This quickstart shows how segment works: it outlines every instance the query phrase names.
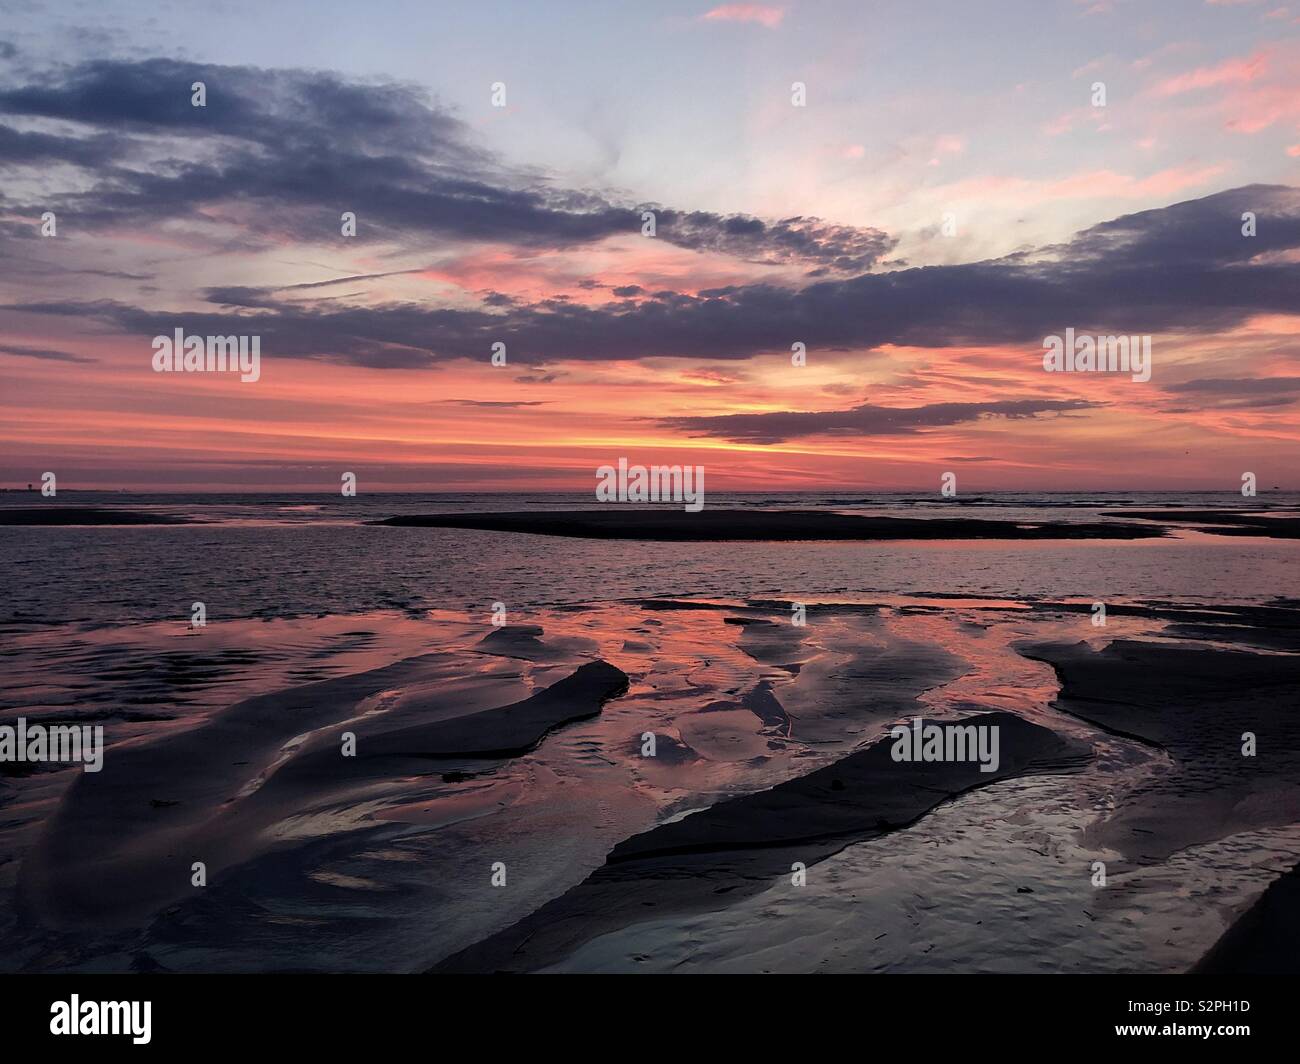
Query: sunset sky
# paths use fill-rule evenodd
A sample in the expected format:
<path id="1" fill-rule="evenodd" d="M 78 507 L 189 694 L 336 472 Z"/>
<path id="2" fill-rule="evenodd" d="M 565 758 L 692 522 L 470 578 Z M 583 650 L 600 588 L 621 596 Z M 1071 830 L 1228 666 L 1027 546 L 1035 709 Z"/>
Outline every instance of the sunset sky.
<path id="1" fill-rule="evenodd" d="M 701 463 L 711 490 L 937 489 L 942 471 L 957 470 L 963 489 L 1235 488 L 1249 469 L 1263 487 L 1300 485 L 1300 4 L 1242 0 L 796 3 L 174 3 L 166 7 L 102 0 L 49 13 L 40 4 L 0 3 L 0 486 L 24 486 L 55 470 L 61 488 L 338 491 L 340 471 L 356 471 L 362 490 L 590 490 L 599 464 Z M 1066 331 L 1152 335 L 1153 376 L 1044 372 L 1042 338 Z M 153 372 L 151 338 L 174 332 L 261 336 L 261 378 Z M 356 212 L 356 237 L 341 235 L 342 212 Z M 206 84 L 207 107 L 191 106 L 193 82 Z M 793 343 L 806 344 L 807 365 L 791 365 Z M 1242 236 L 1242 213 L 1256 215 L 1256 236 Z M 506 344 L 507 365 L 490 364 L 495 342 Z M 655 212 L 656 235 L 642 235 L 644 210 Z M 45 211 L 55 212 L 57 234 L 41 235 Z M 806 106 L 792 104 L 792 83 L 806 86 Z"/>

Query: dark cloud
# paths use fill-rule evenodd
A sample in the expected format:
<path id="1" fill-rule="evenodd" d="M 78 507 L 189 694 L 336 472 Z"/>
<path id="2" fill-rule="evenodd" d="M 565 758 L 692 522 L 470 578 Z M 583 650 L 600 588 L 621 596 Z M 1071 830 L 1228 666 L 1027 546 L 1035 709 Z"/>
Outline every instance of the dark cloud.
<path id="1" fill-rule="evenodd" d="M 1300 246 L 1300 191 L 1285 187 L 1253 186 L 1167 207 L 1187 227 L 1173 240 L 1163 211 L 1149 211 L 1087 230 L 1070 243 L 1028 254 L 969 264 L 924 267 L 809 284 L 799 289 L 767 284 L 732 286 L 689 294 L 661 291 L 635 302 L 585 305 L 562 299 L 502 303 L 480 309 L 445 309 L 410 303 L 369 306 L 283 302 L 267 289 L 229 288 L 209 293 L 210 301 L 248 313 L 154 314 L 119 302 L 11 304 L 10 309 L 101 319 L 121 331 L 149 337 L 181 326 L 195 333 L 226 333 L 237 326 L 262 335 L 264 356 L 333 359 L 374 367 L 415 367 L 450 358 L 487 358 L 495 341 L 506 342 L 511 362 L 529 364 L 666 357 L 739 361 L 804 342 L 810 354 L 891 344 L 927 347 L 1023 343 L 1034 358 L 1043 337 L 1073 327 L 1080 332 L 1132 334 L 1227 331 L 1255 313 L 1295 313 L 1300 285 L 1300 265 L 1263 254 Z M 1239 232 L 1238 211 L 1242 202 L 1255 203 L 1272 236 L 1223 242 L 1222 229 Z M 1201 234 L 1202 248 L 1188 234 Z"/>
<path id="2" fill-rule="evenodd" d="M 138 227 L 191 217 L 219 202 L 265 212 L 264 240 L 283 234 L 306 240 L 339 233 L 339 215 L 346 209 L 357 213 L 357 239 L 427 246 L 431 237 L 510 244 L 534 248 L 563 248 L 641 231 L 641 206 L 619 205 L 595 193 L 561 188 L 539 175 L 507 167 L 475 146 L 468 126 L 436 107 L 414 86 L 390 82 L 349 81 L 328 73 L 258 69 L 154 59 L 139 62 L 97 61 L 59 70 L 38 81 L 0 87 L 0 114 L 77 123 L 85 135 L 23 131 L 0 125 L 0 163 L 10 167 L 64 163 L 82 168 L 91 185 L 34 202 L 5 198 L 5 207 L 22 214 L 48 208 L 74 215 L 83 230 L 127 224 Z M 657 208 L 658 238 L 689 249 L 713 251 L 763 263 L 800 265 L 822 272 L 863 272 L 891 249 L 894 241 L 878 230 L 831 225 L 809 217 L 767 222 L 756 217 Z M 205 83 L 207 106 L 192 107 L 190 86 Z"/>
<path id="3" fill-rule="evenodd" d="M 1174 264 L 1223 265 L 1244 263 L 1265 253 L 1300 248 L 1300 191 L 1288 186 L 1248 185 L 1199 199 L 1141 212 L 1100 223 L 1078 234 L 1069 244 L 1055 249 L 1074 262 L 1111 261 L 1121 256 L 1131 269 L 1164 269 Z M 1246 212 L 1255 215 L 1256 236 L 1246 237 L 1242 232 Z"/>
<path id="4" fill-rule="evenodd" d="M 837 273 L 798 285 L 744 284 L 688 293 L 620 285 L 614 294 L 637 297 L 588 306 L 565 297 L 528 302 L 505 293 L 487 292 L 478 306 L 437 307 L 415 302 L 357 305 L 355 292 L 331 289 L 385 275 L 367 274 L 282 288 L 228 286 L 204 292 L 207 304 L 183 313 L 154 313 L 120 300 L 10 304 L 10 309 L 80 318 L 145 339 L 180 327 L 197 334 L 257 333 L 265 357 L 332 360 L 379 368 L 410 368 L 457 358 L 487 359 L 495 342 L 506 342 L 511 365 L 665 357 L 728 361 L 787 351 L 799 340 L 814 359 L 893 345 L 941 348 L 956 345 L 1023 345 L 1034 359 L 1043 336 L 1072 327 L 1080 332 L 1131 334 L 1223 332 L 1260 313 L 1295 313 L 1300 285 L 1300 190 L 1254 185 L 1111 220 L 1083 231 L 1066 243 L 975 263 L 865 272 L 893 242 L 886 234 L 798 217 L 775 221 L 656 207 L 658 239 L 710 252 Z M 0 113 L 61 123 L 39 133 L 0 125 L 0 160 L 20 174 L 38 178 L 51 161 L 84 167 L 85 180 L 52 200 L 80 229 L 131 224 L 134 232 L 222 205 L 224 217 L 256 210 L 265 239 L 337 233 L 340 210 L 358 212 L 358 241 L 385 239 L 422 247 L 433 241 L 502 241 L 523 249 L 562 248 L 640 230 L 640 210 L 506 166 L 476 148 L 466 127 L 407 84 L 350 81 L 322 73 L 154 61 L 86 63 L 0 90 Z M 50 205 L 21 202 L 13 188 L 41 186 L 30 181 L 4 185 L 0 206 L 12 218 Z M 208 85 L 208 108 L 191 108 L 189 85 L 199 79 Z M 1255 213 L 1257 237 L 1242 237 L 1242 213 Z"/>
<path id="5" fill-rule="evenodd" d="M 1037 359 L 1042 338 L 1073 326 L 1079 333 L 1128 334 L 1228 331 L 1256 313 L 1295 313 L 1300 285 L 1300 265 L 1272 253 L 1300 247 L 1300 190 L 1282 186 L 1251 186 L 1094 226 L 1068 244 L 976 263 L 926 267 L 811 283 L 795 289 L 766 283 L 723 287 L 692 294 L 664 291 L 633 301 L 585 305 L 565 299 L 496 302 L 481 308 L 433 308 L 413 302 L 362 306 L 281 301 L 270 289 L 230 288 L 208 293 L 214 303 L 248 312 L 233 319 L 244 330 L 261 334 L 265 356 L 332 359 L 373 367 L 412 367 L 452 358 L 487 358 L 495 341 L 505 342 L 512 363 L 535 364 L 665 357 L 740 361 L 763 353 L 788 352 L 793 341 L 805 342 L 810 355 L 867 349 L 889 344 L 939 348 L 957 345 L 1025 345 L 1027 359 Z M 234 327 L 229 313 L 152 314 L 121 302 L 67 303 L 11 304 L 10 309 L 101 319 L 121 331 L 150 337 L 180 326 L 196 333 L 226 333 Z M 1239 216 L 1242 203 L 1253 203 L 1269 237 L 1241 238 Z M 1166 211 L 1185 228 L 1171 230 Z M 1239 235 L 1225 242 L 1224 229 Z"/>
<path id="6" fill-rule="evenodd" d="M 489 401 L 460 399 L 444 400 L 448 404 L 482 408 L 520 408 L 547 405 L 546 401 Z"/>
<path id="7" fill-rule="evenodd" d="M 828 224 L 817 218 L 796 217 L 769 223 L 747 216 L 723 216 L 706 212 L 685 213 L 669 210 L 657 210 L 657 235 L 683 247 L 714 252 L 771 265 L 808 263 L 813 265 L 812 275 L 865 273 L 893 248 L 895 242 L 880 231 Z"/>
<path id="8" fill-rule="evenodd" d="M 1164 385 L 1163 392 L 1181 395 L 1185 402 L 1196 401 L 1196 406 L 1181 406 L 1168 412 L 1185 413 L 1208 409 L 1266 409 L 1289 406 L 1300 400 L 1300 377 L 1259 377 L 1255 378 L 1205 378 Z"/>
<path id="9" fill-rule="evenodd" d="M 913 407 L 883 407 L 865 403 L 843 411 L 805 412 L 790 411 L 658 419 L 660 424 L 686 432 L 690 435 L 720 438 L 736 442 L 771 444 L 798 438 L 825 435 L 880 436 L 915 434 L 928 429 L 946 427 L 992 417 L 1015 419 L 1033 418 L 1043 414 L 1060 414 L 1096 408 L 1105 404 L 1082 400 L 1021 399 L 978 403 L 939 403 Z"/>
<path id="10" fill-rule="evenodd" d="M 59 162 L 86 167 L 95 167 L 115 158 L 125 150 L 129 142 L 120 137 L 106 134 L 83 137 L 76 137 L 17 130 L 0 124 L 0 161 L 9 166 L 21 164 L 47 164 Z"/>
<path id="11" fill-rule="evenodd" d="M 1249 396 L 1275 394 L 1281 392 L 1300 392 L 1300 377 L 1261 377 L 1259 378 L 1214 378 L 1196 379 L 1174 384 L 1165 385 L 1164 390 L 1168 392 L 1182 393 L 1189 392 L 1207 392 L 1222 396 Z"/>
<path id="12" fill-rule="evenodd" d="M 415 268 L 366 274 L 352 275 L 319 281 L 298 283 L 284 286 L 273 290 L 278 291 L 292 291 L 316 289 L 341 284 L 347 284 L 363 281 L 379 279 L 395 276 L 408 275 L 422 272 L 422 268 Z"/>
<path id="13" fill-rule="evenodd" d="M 90 357 L 78 355 L 54 349 L 25 347 L 9 345 L 0 345 L 0 354 L 45 360 L 78 363 L 92 363 L 99 360 Z"/>

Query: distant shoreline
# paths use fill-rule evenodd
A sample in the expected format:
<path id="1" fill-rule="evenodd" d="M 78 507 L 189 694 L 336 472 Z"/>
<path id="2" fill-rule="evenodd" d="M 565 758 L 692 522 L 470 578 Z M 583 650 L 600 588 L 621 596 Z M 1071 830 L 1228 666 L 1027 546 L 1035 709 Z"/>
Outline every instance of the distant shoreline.
<path id="1" fill-rule="evenodd" d="M 928 518 L 871 517 L 811 511 L 706 510 L 695 514 L 680 510 L 610 509 L 583 511 L 557 511 L 397 516 L 369 523 L 383 526 L 456 528 L 582 538 L 669 541 L 778 541 L 847 540 L 878 541 L 919 539 L 936 540 L 1148 539 L 1164 537 L 1164 528 L 1116 523 L 1029 523 L 969 518 Z"/>
<path id="2" fill-rule="evenodd" d="M 1192 531 L 1214 535 L 1279 539 L 1300 539 L 1300 517 L 1280 512 L 1232 509 L 1102 511 L 1102 521 L 1079 522 L 939 516 L 928 517 L 863 515 L 826 510 L 788 509 L 711 509 L 693 513 L 681 509 L 612 506 L 606 509 L 550 510 L 400 515 L 357 521 L 368 526 L 450 528 L 574 538 L 671 542 L 916 541 L 1002 541 L 1145 540 L 1169 538 L 1174 531 Z M 0 506 L 0 526 L 124 526 L 222 524 L 220 518 L 108 506 L 69 506 L 54 503 L 32 506 Z"/>

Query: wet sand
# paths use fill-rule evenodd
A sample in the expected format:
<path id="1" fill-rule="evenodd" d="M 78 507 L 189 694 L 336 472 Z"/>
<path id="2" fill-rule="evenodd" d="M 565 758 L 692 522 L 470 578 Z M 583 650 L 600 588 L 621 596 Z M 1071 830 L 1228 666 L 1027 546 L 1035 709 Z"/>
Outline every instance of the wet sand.
<path id="1" fill-rule="evenodd" d="M 180 516 L 102 507 L 49 506 L 19 507 L 0 506 L 0 525 L 33 526 L 41 525 L 58 526 L 88 526 L 189 524 L 194 523 L 191 519 Z"/>
<path id="2" fill-rule="evenodd" d="M 185 895 L 191 887 L 180 854 L 194 854 L 212 876 L 258 853 L 260 831 L 291 814 L 299 801 L 416 771 L 411 762 L 504 759 L 524 753 L 556 726 L 599 714 L 602 704 L 626 690 L 627 676 L 603 661 L 588 662 L 545 689 L 507 705 L 499 705 L 502 670 L 490 668 L 467 680 L 450 656 L 434 654 L 407 659 L 387 667 L 242 701 L 197 727 L 152 742 L 113 751 L 100 774 L 76 777 L 21 870 L 18 903 L 34 918 L 47 925 L 66 926 L 92 920 L 110 925 L 128 921 Z M 368 700 L 389 691 L 414 692 L 414 698 L 390 698 L 389 711 L 380 716 L 366 714 Z M 343 735 L 355 736 L 355 754 L 343 754 Z"/>
<path id="3" fill-rule="evenodd" d="M 477 529 L 551 536 L 683 542 L 687 541 L 934 540 L 1009 540 L 1146 539 L 1164 536 L 1164 530 L 1135 524 L 1046 522 L 1034 523 L 966 518 L 908 518 L 855 516 L 817 511 L 759 511 L 707 509 L 696 513 L 675 509 L 608 509 L 601 510 L 396 516 L 372 523 L 385 526 Z"/>
<path id="4" fill-rule="evenodd" d="M 657 919 L 731 905 L 825 859 L 854 843 L 907 827 L 937 805 L 974 788 L 1025 774 L 1073 771 L 1088 757 L 1088 748 L 1008 713 L 963 718 L 955 725 L 1000 728 L 1003 757 L 996 771 L 986 773 L 974 762 L 901 763 L 891 758 L 892 739 L 882 740 L 831 765 L 764 791 L 734 798 L 618 844 L 601 867 L 576 888 L 505 931 L 441 963 L 435 972 L 529 971 L 552 964 L 592 938 L 654 915 Z"/>
<path id="5" fill-rule="evenodd" d="M 1223 936 L 1192 971 L 1202 974 L 1295 975 L 1300 967 L 1300 891 L 1300 864 L 1270 884 L 1261 897 Z"/>
<path id="6" fill-rule="evenodd" d="M 1295 628 L 1270 634 L 1287 636 L 1291 653 L 1265 654 L 1243 650 L 1116 639 L 1099 651 L 1084 643 L 1024 646 L 1023 654 L 1050 663 L 1062 681 L 1055 707 L 1119 735 L 1154 745 L 1172 757 L 1172 769 L 1126 797 L 1113 812 L 1090 829 L 1093 840 L 1119 851 L 1136 865 L 1160 862 L 1179 850 L 1263 825 L 1300 823 L 1300 655 L 1300 633 Z M 1248 736 L 1254 736 L 1257 749 L 1250 757 L 1243 753 Z"/>
<path id="7" fill-rule="evenodd" d="M 1250 536 L 1285 539 L 1300 538 L 1300 517 L 1288 514 L 1276 514 L 1267 510 L 1171 510 L 1119 511 L 1103 512 L 1103 517 L 1122 517 L 1173 525 L 1194 524 L 1200 531 L 1223 536 Z"/>
<path id="8" fill-rule="evenodd" d="M 906 599 L 809 603 L 807 626 L 791 625 L 789 602 L 667 599 L 561 606 L 502 629 L 463 615 L 346 617 L 97 631 L 80 639 L 55 630 L 22 634 L 20 652 L 46 660 L 46 673 L 0 716 L 31 706 L 46 720 L 97 714 L 109 722 L 103 773 L 45 770 L 0 789 L 0 953 L 5 967 L 35 970 L 849 970 L 1187 970 L 1266 889 L 1296 824 L 1296 605 L 1112 604 L 1108 628 L 1093 629 L 1087 603 Z M 981 774 L 973 763 L 895 763 L 889 726 L 912 718 L 996 724 L 1002 732 L 1000 771 Z M 90 662 L 162 720 L 80 703 L 76 674 L 59 679 L 67 662 Z M 1093 860 L 1107 861 L 1112 886 L 1095 890 L 1088 881 Z M 1241 731 L 1258 734 L 1259 756 L 1239 757 Z M 1292 912 L 1284 886 L 1264 914 Z M 207 886 L 191 885 L 192 862 L 205 862 Z M 808 869 L 808 887 L 791 884 L 795 862 Z M 642 756 L 646 731 L 658 737 L 656 757 Z M 356 736 L 356 757 L 341 754 L 344 733 Z"/>

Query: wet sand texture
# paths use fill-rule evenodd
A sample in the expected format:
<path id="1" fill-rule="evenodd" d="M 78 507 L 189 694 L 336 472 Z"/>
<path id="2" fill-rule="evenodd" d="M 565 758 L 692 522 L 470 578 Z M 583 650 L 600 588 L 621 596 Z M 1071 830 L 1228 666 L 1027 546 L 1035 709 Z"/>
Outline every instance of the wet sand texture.
<path id="1" fill-rule="evenodd" d="M 462 658 L 431 653 L 358 674 L 292 688 L 241 701 L 198 727 L 114 750 L 99 774 L 78 774 L 20 871 L 18 902 L 27 913 L 50 926 L 126 924 L 190 893 L 190 862 L 203 860 L 209 876 L 253 857 L 272 844 L 262 834 L 332 788 L 344 788 L 360 780 L 443 772 L 445 764 L 428 764 L 431 758 L 501 758 L 525 751 L 562 723 L 597 715 L 605 702 L 626 690 L 627 675 L 603 661 L 588 662 L 551 686 L 502 706 L 502 680 L 490 675 L 466 675 Z M 366 717 L 363 702 L 402 689 L 421 692 L 403 712 Z M 356 734 L 357 757 L 342 757 L 339 738 L 346 729 Z"/>
<path id="2" fill-rule="evenodd" d="M 605 702 L 627 691 L 628 678 L 622 671 L 603 661 L 587 662 L 570 675 L 523 701 L 477 713 L 367 736 L 363 725 L 359 726 L 362 743 L 358 756 L 364 758 L 399 756 L 425 758 L 502 758 L 522 755 L 537 745 L 552 730 L 570 722 L 596 716 Z"/>
<path id="3" fill-rule="evenodd" d="M 1053 665 L 1062 683 L 1056 707 L 1119 734 L 1161 747 L 1174 759 L 1173 771 L 1154 776 L 1123 798 L 1113 814 L 1089 830 L 1093 840 L 1114 848 L 1138 866 L 1157 862 L 1184 848 L 1262 826 L 1300 822 L 1300 657 L 1118 639 L 1099 652 L 1082 643 L 1024 646 L 1021 653 Z M 1243 756 L 1243 737 L 1248 731 L 1256 736 L 1257 756 Z"/>
<path id="4" fill-rule="evenodd" d="M 1273 883 L 1250 909 L 1231 927 L 1193 969 L 1193 973 L 1214 974 L 1295 974 L 1300 970 L 1300 864 Z"/>
<path id="5" fill-rule="evenodd" d="M 1161 746 L 1175 759 L 1175 772 L 1149 781 L 1090 833 L 1141 865 L 1158 861 L 1182 848 L 1266 825 L 1300 821 L 1300 658 L 1202 647 L 1183 647 L 1119 640 L 1099 653 L 1082 645 L 1026 648 L 1027 655 L 1051 662 L 1063 683 L 1057 706 L 1107 728 Z M 1273 883 L 1192 970 L 1209 973 L 1294 974 L 1300 970 L 1300 865 Z M 1238 640 L 1244 630 L 1250 642 L 1294 654 L 1300 647 L 1292 610 L 1251 610 L 1252 627 L 1174 624 L 1166 633 Z M 1242 734 L 1254 732 L 1259 748 L 1254 758 L 1242 757 Z"/>
<path id="6" fill-rule="evenodd" d="M 739 796 L 628 839 L 612 849 L 604 865 L 578 885 L 515 925 L 443 961 L 433 971 L 533 970 L 555 962 L 594 937 L 640 921 L 720 908 L 770 888 L 791 888 L 792 863 L 801 861 L 808 869 L 849 845 L 912 824 L 940 803 L 976 787 L 1023 775 L 1072 771 L 1087 761 L 1087 747 L 1009 713 L 990 713 L 951 723 L 1000 727 L 1000 764 L 996 772 L 981 772 L 977 762 L 902 763 L 892 760 L 893 740 L 886 738 L 827 767 L 757 793 Z"/>

